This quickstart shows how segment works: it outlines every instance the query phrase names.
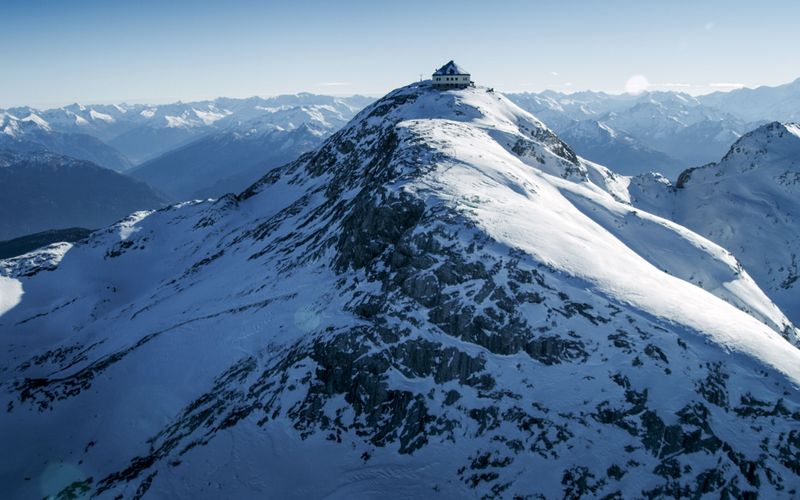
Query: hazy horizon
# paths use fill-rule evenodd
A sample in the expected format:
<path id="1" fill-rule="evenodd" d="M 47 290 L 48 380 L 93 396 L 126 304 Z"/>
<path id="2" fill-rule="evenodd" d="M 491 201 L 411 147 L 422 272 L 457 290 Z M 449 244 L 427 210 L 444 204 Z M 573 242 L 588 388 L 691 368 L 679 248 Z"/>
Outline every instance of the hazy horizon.
<path id="1" fill-rule="evenodd" d="M 393 89 L 389 89 L 383 93 L 350 93 L 314 92 L 302 91 L 279 94 L 247 95 L 220 95 L 177 100 L 163 99 L 124 99 L 116 101 L 109 101 L 59 102 L 41 105 L 23 103 L 0 107 L 0 109 L 11 109 L 25 107 L 40 109 L 58 108 L 76 104 L 84 106 L 119 105 L 160 105 L 209 101 L 220 99 L 237 99 L 260 98 L 267 99 L 276 97 L 306 93 L 315 95 L 346 98 L 351 97 L 366 97 L 378 99 Z M 705 92 L 694 93 L 679 89 L 663 89 L 649 88 L 637 94 L 631 94 L 625 91 L 613 92 L 591 89 L 572 89 L 568 90 L 547 88 L 542 90 L 521 90 L 509 91 L 499 88 L 495 90 L 506 93 L 521 94 L 527 93 L 538 94 L 547 91 L 551 91 L 566 95 L 572 95 L 587 92 L 596 92 L 614 96 L 633 95 L 640 95 L 648 93 L 665 92 L 685 93 L 694 96 L 706 95 L 719 92 L 730 92 L 736 90 L 747 89 L 751 90 L 764 87 L 773 87 L 790 84 L 799 79 L 799 78 L 774 85 L 742 86 L 721 89 L 711 89 Z M 398 88 L 414 82 L 406 82 L 394 88 Z M 490 86 L 478 82 L 478 86 Z"/>
<path id="2" fill-rule="evenodd" d="M 290 5 L 244 0 L 225 5 L 209 0 L 190 2 L 103 2 L 99 0 L 64 2 L 45 0 L 38 2 L 4 2 L 0 8 L 6 36 L 18 48 L 0 53 L 0 65 L 8 69 L 0 83 L 0 109 L 18 106 L 55 107 L 71 103 L 150 103 L 187 102 L 224 97 L 270 96 L 306 92 L 317 94 L 378 96 L 420 78 L 427 78 L 434 69 L 452 58 L 473 73 L 474 81 L 507 92 L 574 91 L 679 90 L 694 95 L 743 87 L 774 86 L 796 80 L 797 60 L 792 39 L 800 4 L 775 1 L 768 10 L 751 3 L 714 1 L 698 4 L 682 1 L 659 5 L 622 1 L 597 3 L 588 1 L 527 3 L 513 0 L 497 7 L 470 0 L 429 4 L 415 0 L 399 5 L 375 5 L 361 0 L 332 4 L 314 0 Z"/>

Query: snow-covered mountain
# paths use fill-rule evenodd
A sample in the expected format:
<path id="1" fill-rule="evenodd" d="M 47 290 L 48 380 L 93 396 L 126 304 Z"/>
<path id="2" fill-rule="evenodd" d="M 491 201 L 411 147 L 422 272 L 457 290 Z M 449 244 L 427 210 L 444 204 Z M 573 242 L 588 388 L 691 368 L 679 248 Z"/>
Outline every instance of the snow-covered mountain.
<path id="1" fill-rule="evenodd" d="M 423 82 L 396 90 L 366 109 L 312 153 L 272 171 L 239 195 L 136 214 L 76 245 L 60 244 L 0 264 L 0 404 L 0 440 L 16 453 L 0 456 L 0 482 L 10 497 L 37 497 L 51 494 L 166 498 L 254 497 L 299 498 L 525 496 L 555 497 L 736 496 L 793 497 L 800 486 L 800 353 L 796 331 L 729 252 L 685 228 L 630 205 L 628 179 L 579 157 L 543 124 L 499 94 L 480 88 L 440 92 Z"/>
<path id="2" fill-rule="evenodd" d="M 177 200 L 213 197 L 218 197 L 226 193 L 241 191 L 261 177 L 263 173 L 277 166 L 290 162 L 319 145 L 325 138 L 345 124 L 355 113 L 355 109 L 340 110 L 325 104 L 305 106 L 284 105 L 270 112 L 218 132 L 210 133 L 184 146 L 166 153 L 131 170 L 129 174 L 148 183 Z"/>
<path id="3" fill-rule="evenodd" d="M 569 143 L 574 130 L 595 129 L 599 127 L 608 132 L 602 141 L 577 143 L 576 148 L 586 158 L 605 164 L 616 171 L 635 175 L 655 170 L 673 179 L 685 168 L 704 164 L 717 159 L 727 151 L 729 145 L 744 133 L 754 127 L 753 121 L 707 106 L 697 98 L 687 94 L 671 92 L 649 92 L 638 96 L 626 95 L 612 95 L 600 92 L 584 92 L 569 94 L 548 91 L 540 94 L 513 94 L 509 97 L 523 108 L 539 117 Z M 765 113 L 760 122 L 770 118 Z"/>
<path id="4" fill-rule="evenodd" d="M 146 184 L 90 162 L 45 152 L 19 153 L 0 151 L 0 241 L 52 229 L 71 228 L 76 226 L 94 228 L 103 227 L 137 210 L 158 208 L 166 204 L 164 199 Z"/>
<path id="5" fill-rule="evenodd" d="M 698 97 L 698 100 L 708 106 L 712 106 L 751 121 L 767 120 L 774 121 L 800 121 L 800 77 L 792 82 L 774 87 L 762 86 L 754 89 L 746 88 L 739 89 L 728 92 L 718 92 Z"/>
<path id="6" fill-rule="evenodd" d="M 74 104 L 60 108 L 42 110 L 26 107 L 9 109 L 4 112 L 15 116 L 34 116 L 53 131 L 73 134 L 78 133 L 93 136 L 121 152 L 137 164 L 156 157 L 209 133 L 228 129 L 256 119 L 286 129 L 296 128 L 310 117 L 319 126 L 330 126 L 337 121 L 344 123 L 374 99 L 362 96 L 336 97 L 302 93 L 268 98 L 253 97 L 244 99 L 220 98 L 213 100 L 155 105 L 139 104 L 86 105 Z"/>
<path id="7" fill-rule="evenodd" d="M 524 109 L 532 113 L 543 121 L 553 123 L 552 127 L 559 128 L 568 125 L 573 121 L 579 121 L 596 119 L 610 112 L 623 110 L 629 108 L 637 103 L 640 97 L 629 94 L 610 94 L 603 92 L 586 91 L 567 94 L 551 90 L 547 90 L 540 93 L 517 93 L 508 94 L 508 98 Z"/>
<path id="8" fill-rule="evenodd" d="M 50 124 L 34 112 L 28 112 L 20 118 L 11 113 L 0 111 L 0 150 L 19 152 L 47 151 L 89 161 L 114 170 L 123 171 L 131 166 L 131 162 L 121 153 L 97 138 L 82 132 L 65 132 L 54 130 Z"/>
<path id="9" fill-rule="evenodd" d="M 75 227 L 44 231 L 20 237 L 5 241 L 0 241 L 0 259 L 5 259 L 22 255 L 54 243 L 67 242 L 74 242 L 85 238 L 93 231 L 88 229 Z"/>
<path id="10" fill-rule="evenodd" d="M 245 99 L 222 98 L 210 101 L 149 107 L 138 112 L 145 120 L 139 119 L 138 125 L 108 142 L 140 161 L 150 160 L 177 148 L 187 145 L 202 136 L 215 133 L 256 129 L 264 131 L 266 128 L 292 130 L 306 123 L 319 128 L 334 129 L 344 124 L 373 99 L 359 96 L 341 98 L 303 93 L 269 98 L 254 97 Z"/>
<path id="11" fill-rule="evenodd" d="M 624 131 L 652 149 L 665 152 L 671 157 L 676 158 L 683 162 L 684 167 L 704 164 L 723 155 L 734 141 L 751 128 L 749 124 L 731 115 L 691 102 L 675 99 L 667 101 L 643 97 L 637 104 L 623 111 L 608 113 L 599 119 L 614 129 Z M 680 171 L 663 172 L 671 177 Z"/>
<path id="12" fill-rule="evenodd" d="M 800 124 L 773 122 L 748 133 L 736 142 L 719 162 L 685 171 L 679 178 L 676 185 L 646 176 L 633 180 L 631 190 L 634 204 L 670 218 L 721 245 L 733 253 L 758 283 L 794 322 L 800 322 L 800 206 Z"/>
<path id="13" fill-rule="evenodd" d="M 651 170 L 671 175 L 684 166 L 682 162 L 644 145 L 640 141 L 625 133 L 614 129 L 606 123 L 591 120 L 575 121 L 562 129 L 558 135 L 580 155 L 591 159 L 604 165 L 613 165 L 616 173 L 627 175 L 638 175 L 644 170 Z"/>

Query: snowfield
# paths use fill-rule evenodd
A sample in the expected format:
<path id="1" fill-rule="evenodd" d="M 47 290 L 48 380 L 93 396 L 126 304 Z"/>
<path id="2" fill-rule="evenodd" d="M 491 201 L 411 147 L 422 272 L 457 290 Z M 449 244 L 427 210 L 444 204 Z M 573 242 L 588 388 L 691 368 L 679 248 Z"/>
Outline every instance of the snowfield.
<path id="1" fill-rule="evenodd" d="M 4 314 L 20 303 L 23 294 L 23 290 L 21 282 L 15 279 L 3 276 L 0 276 L 0 315 Z"/>
<path id="2" fill-rule="evenodd" d="M 537 260 L 573 276 L 587 280 L 599 291 L 651 314 L 713 335 L 715 341 L 732 349 L 747 352 L 776 367 L 800 381 L 800 350 L 782 348 L 786 340 L 748 314 L 708 292 L 761 313 L 761 319 L 780 331 L 790 326 L 790 322 L 767 298 L 749 277 L 735 268 L 735 261 L 721 248 L 665 221 L 659 221 L 615 200 L 593 183 L 576 183 L 552 176 L 564 170 L 557 157 L 549 157 L 535 169 L 510 151 L 520 129 L 544 125 L 521 123 L 513 113 L 515 106 L 502 98 L 483 92 L 474 92 L 464 97 L 455 109 L 493 109 L 493 114 L 470 121 L 468 126 L 431 119 L 411 122 L 414 135 L 428 138 L 443 150 L 452 152 L 451 164 L 423 179 L 424 184 L 431 178 L 430 195 L 459 200 L 480 192 L 481 201 L 473 209 L 479 226 L 495 240 L 534 256 Z M 590 164 L 582 164 L 583 169 L 574 175 L 589 178 L 590 169 L 596 169 L 604 189 L 609 189 L 611 172 Z M 683 271 L 688 261 L 694 267 L 680 278 L 673 277 L 669 270 Z M 705 290 L 692 282 L 690 273 L 694 273 L 696 282 L 704 283 Z M 606 220 L 591 216 L 605 210 Z M 667 229 L 671 234 L 653 235 L 661 229 Z"/>
<path id="3" fill-rule="evenodd" d="M 633 204 L 663 215 L 718 243 L 733 253 L 762 288 L 794 322 L 800 321 L 800 295 L 798 289 L 800 250 L 800 202 L 800 128 L 798 124 L 773 122 L 750 132 L 734 143 L 730 150 L 719 162 L 686 171 L 675 186 L 668 182 L 650 183 L 641 178 L 633 179 Z"/>
<path id="4" fill-rule="evenodd" d="M 318 498 L 603 497 L 711 496 L 757 494 L 772 498 L 794 498 L 800 485 L 800 358 L 795 327 L 727 250 L 698 234 L 635 205 L 643 181 L 620 176 L 580 157 L 534 117 L 485 87 L 439 92 L 423 81 L 396 90 L 368 107 L 311 153 L 272 171 L 239 195 L 136 214 L 68 248 L 50 247 L 0 264 L 1 286 L 17 287 L 16 304 L 0 316 L 0 440 L 17 453 L 0 456 L 0 484 L 11 497 L 95 495 L 100 498 Z"/>

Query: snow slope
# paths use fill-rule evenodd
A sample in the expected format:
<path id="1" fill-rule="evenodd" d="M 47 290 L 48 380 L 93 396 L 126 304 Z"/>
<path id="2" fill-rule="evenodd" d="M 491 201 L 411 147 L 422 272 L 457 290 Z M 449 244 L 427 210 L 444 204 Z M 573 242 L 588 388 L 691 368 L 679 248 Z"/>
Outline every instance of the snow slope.
<path id="1" fill-rule="evenodd" d="M 23 292 L 21 284 L 18 280 L 0 275 L 0 315 L 12 309 L 18 305 L 21 299 Z"/>
<path id="2" fill-rule="evenodd" d="M 61 252 L 53 247 L 0 263 L 3 275 L 22 284 L 22 301 L 0 317 L 0 397 L 7 411 L 0 416 L 0 439 L 20 452 L 0 458 L 0 482 L 12 497 L 91 493 L 101 498 L 332 497 L 602 496 L 737 495 L 756 492 L 772 498 L 797 495 L 800 445 L 800 351 L 791 344 L 797 333 L 727 251 L 682 227 L 630 206 L 629 179 L 582 159 L 538 120 L 498 94 L 482 88 L 438 92 L 424 82 L 397 89 L 367 108 L 313 152 L 270 172 L 240 195 L 138 213 Z"/>
<path id="3" fill-rule="evenodd" d="M 796 124 L 773 122 L 744 135 L 719 162 L 686 171 L 680 177 L 676 188 L 669 184 L 638 186 L 634 196 L 636 205 L 662 214 L 716 242 L 732 252 L 756 281 L 793 321 L 800 321 L 800 296 L 798 292 L 798 260 L 800 256 L 800 229 L 798 225 L 800 186 L 800 126 Z"/>

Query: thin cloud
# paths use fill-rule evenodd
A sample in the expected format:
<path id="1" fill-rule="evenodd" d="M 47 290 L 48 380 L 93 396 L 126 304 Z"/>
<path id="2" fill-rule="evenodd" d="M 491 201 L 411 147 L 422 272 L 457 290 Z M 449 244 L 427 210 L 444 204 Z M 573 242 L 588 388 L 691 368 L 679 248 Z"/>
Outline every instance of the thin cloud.
<path id="1" fill-rule="evenodd" d="M 736 89 L 745 87 L 745 85 L 741 83 L 711 83 L 708 85 L 710 88 L 729 89 Z"/>
<path id="2" fill-rule="evenodd" d="M 710 31 L 715 28 L 716 24 L 716 23 L 712 21 L 708 21 L 704 26 L 704 28 L 706 31 Z"/>
<path id="3" fill-rule="evenodd" d="M 651 87 L 674 88 L 691 88 L 692 86 L 691 84 L 685 83 L 654 83 L 650 84 Z"/>
<path id="4" fill-rule="evenodd" d="M 553 76 L 559 76 L 559 73 L 554 71 L 552 71 L 549 73 Z"/>

